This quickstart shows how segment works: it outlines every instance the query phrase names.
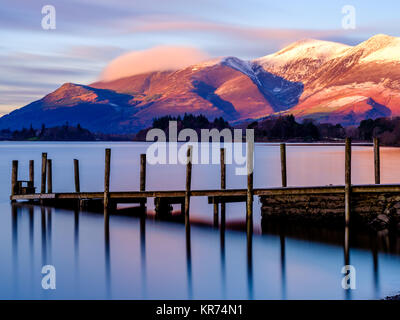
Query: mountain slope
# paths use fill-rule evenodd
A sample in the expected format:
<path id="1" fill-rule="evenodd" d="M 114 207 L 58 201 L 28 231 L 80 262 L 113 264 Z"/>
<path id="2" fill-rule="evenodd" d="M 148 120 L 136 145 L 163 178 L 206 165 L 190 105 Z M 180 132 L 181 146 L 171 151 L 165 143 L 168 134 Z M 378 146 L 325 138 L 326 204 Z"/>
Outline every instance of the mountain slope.
<path id="1" fill-rule="evenodd" d="M 299 118 L 312 118 L 318 121 L 347 124 L 355 124 L 366 118 L 400 115 L 400 38 L 383 35 L 377 35 L 354 47 L 333 42 L 316 40 L 303 40 L 294 43 L 276 53 L 250 61 L 246 61 L 233 57 L 212 60 L 175 71 L 152 72 L 106 82 L 101 80 L 88 86 L 71 84 L 66 84 L 43 98 L 0 118 L 0 128 L 20 129 L 31 124 L 35 127 L 60 125 L 68 121 L 71 125 L 79 123 L 92 131 L 110 133 L 122 133 L 135 132 L 150 125 L 153 118 L 165 115 L 181 115 L 185 113 L 203 114 L 209 118 L 222 117 L 228 121 L 237 122 L 282 114 L 293 114 Z"/>

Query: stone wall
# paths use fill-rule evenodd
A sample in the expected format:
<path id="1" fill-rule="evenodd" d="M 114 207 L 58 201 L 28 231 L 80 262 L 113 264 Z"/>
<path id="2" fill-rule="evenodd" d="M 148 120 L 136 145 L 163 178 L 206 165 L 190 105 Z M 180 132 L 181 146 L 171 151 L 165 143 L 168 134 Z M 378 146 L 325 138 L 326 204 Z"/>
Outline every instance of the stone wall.
<path id="1" fill-rule="evenodd" d="M 310 223 L 333 226 L 335 225 L 342 226 L 344 222 L 344 194 L 311 194 L 307 195 L 284 195 L 264 196 L 260 197 L 262 207 L 261 212 L 264 223 L 270 220 L 281 220 L 292 221 L 298 223 Z M 400 194 L 390 193 L 353 193 L 351 196 L 351 224 L 362 227 L 369 227 L 380 230 L 393 228 L 400 229 Z"/>

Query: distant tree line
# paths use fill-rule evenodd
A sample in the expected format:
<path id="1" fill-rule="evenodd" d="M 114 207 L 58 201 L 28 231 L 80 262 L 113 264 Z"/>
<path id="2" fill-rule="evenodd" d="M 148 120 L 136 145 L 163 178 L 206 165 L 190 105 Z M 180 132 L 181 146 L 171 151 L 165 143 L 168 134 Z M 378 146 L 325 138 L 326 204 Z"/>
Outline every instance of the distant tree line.
<path id="1" fill-rule="evenodd" d="M 177 131 L 188 128 L 193 129 L 199 133 L 201 129 L 214 129 L 222 130 L 227 128 L 232 129 L 228 122 L 221 117 L 216 117 L 213 121 L 209 121 L 208 118 L 203 115 L 194 115 L 185 113 L 183 117 L 180 116 L 176 117 L 168 115 L 162 117 L 154 118 L 151 127 L 140 131 L 136 136 L 135 140 L 145 141 L 147 132 L 151 129 L 156 128 L 163 130 L 168 136 L 169 130 L 169 121 L 177 121 Z"/>
<path id="2" fill-rule="evenodd" d="M 106 141 L 144 141 L 148 130 L 155 128 L 161 129 L 168 133 L 169 121 L 177 121 L 177 131 L 187 128 L 195 129 L 199 134 L 201 129 L 218 129 L 218 130 L 239 128 L 244 129 L 254 129 L 256 141 L 281 141 L 304 142 L 329 141 L 340 141 L 347 137 L 351 137 L 355 141 L 372 141 L 373 137 L 378 137 L 383 145 L 400 146 L 400 117 L 362 120 L 359 126 L 344 127 L 339 124 L 316 123 L 310 120 L 297 121 L 293 115 L 274 117 L 248 123 L 243 123 L 233 127 L 221 117 L 215 118 L 212 122 L 203 115 L 186 114 L 182 117 L 166 116 L 154 118 L 151 127 L 142 130 L 136 134 L 113 134 L 93 133 L 79 125 L 71 126 L 67 121 L 64 125 L 48 128 L 43 124 L 39 130 L 32 127 L 15 130 L 6 129 L 0 130 L 0 140 L 29 141 L 93 141 L 97 140 Z"/>
<path id="3" fill-rule="evenodd" d="M 77 124 L 76 126 L 70 126 L 67 121 L 64 125 L 47 128 L 43 123 L 40 129 L 34 129 L 31 124 L 29 128 L 23 128 L 20 130 L 14 130 L 6 129 L 0 130 L 0 140 L 17 141 L 93 141 L 97 140 L 106 141 L 116 141 L 133 140 L 134 136 L 133 134 L 129 135 L 118 135 L 98 133 L 93 133 Z"/>

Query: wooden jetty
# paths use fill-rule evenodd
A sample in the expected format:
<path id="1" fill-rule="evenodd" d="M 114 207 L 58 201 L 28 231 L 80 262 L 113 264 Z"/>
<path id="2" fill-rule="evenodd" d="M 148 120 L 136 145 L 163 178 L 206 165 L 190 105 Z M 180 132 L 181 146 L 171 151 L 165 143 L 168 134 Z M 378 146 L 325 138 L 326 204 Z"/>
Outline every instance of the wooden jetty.
<path id="1" fill-rule="evenodd" d="M 221 223 L 225 223 L 226 203 L 235 202 L 246 202 L 246 221 L 252 221 L 253 213 L 253 202 L 255 196 L 265 199 L 276 197 L 312 196 L 321 197 L 329 195 L 344 195 L 344 222 L 347 226 L 351 221 L 352 203 L 352 197 L 358 194 L 374 194 L 384 195 L 391 194 L 400 195 L 400 184 L 390 185 L 380 185 L 380 148 L 378 139 L 374 139 L 374 162 L 375 184 L 367 185 L 352 185 L 351 180 L 351 152 L 352 144 L 348 137 L 345 143 L 345 185 L 335 186 L 298 187 L 288 186 L 287 181 L 286 154 L 286 144 L 280 144 L 281 171 L 282 187 L 266 188 L 253 188 L 253 153 L 248 150 L 247 169 L 247 188 L 239 189 L 226 189 L 226 179 L 225 150 L 221 148 L 220 159 L 221 173 L 220 177 L 221 187 L 215 190 L 192 190 L 191 186 L 192 176 L 192 147 L 187 148 L 186 180 L 185 188 L 181 190 L 167 191 L 146 190 L 146 154 L 140 155 L 140 190 L 134 191 L 110 191 L 111 164 L 111 149 L 105 149 L 104 192 L 82 192 L 80 187 L 79 168 L 79 160 L 74 159 L 75 192 L 53 192 L 52 183 L 52 160 L 47 158 L 47 153 L 42 153 L 40 192 L 36 192 L 34 185 L 34 162 L 30 159 L 29 166 L 29 181 L 18 181 L 18 160 L 12 160 L 11 191 L 10 201 L 28 201 L 48 205 L 57 205 L 63 203 L 71 204 L 88 209 L 92 207 L 103 208 L 106 217 L 120 203 L 134 203 L 145 209 L 148 198 L 154 198 L 156 213 L 160 214 L 171 209 L 171 204 L 180 204 L 182 213 L 185 218 L 185 222 L 189 223 L 190 207 L 190 197 L 208 197 L 208 202 L 213 205 L 214 226 L 218 226 L 220 216 Z"/>

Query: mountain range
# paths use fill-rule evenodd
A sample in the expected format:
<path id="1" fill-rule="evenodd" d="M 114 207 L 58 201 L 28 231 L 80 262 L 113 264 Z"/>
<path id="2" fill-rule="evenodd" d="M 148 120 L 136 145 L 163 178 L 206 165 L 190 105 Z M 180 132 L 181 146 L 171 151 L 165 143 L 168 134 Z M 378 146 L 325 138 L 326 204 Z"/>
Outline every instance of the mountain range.
<path id="1" fill-rule="evenodd" d="M 72 126 L 78 124 L 94 132 L 113 133 L 132 133 L 151 125 L 153 118 L 166 115 L 203 114 L 209 118 L 222 117 L 233 124 L 278 115 L 294 114 L 298 119 L 313 119 L 319 122 L 340 123 L 344 125 L 354 125 L 365 119 L 400 115 L 400 38 L 383 35 L 377 35 L 355 46 L 320 40 L 303 40 L 296 42 L 273 54 L 249 61 L 233 57 L 218 58 L 178 70 L 150 72 L 110 81 L 100 81 L 87 85 L 67 83 L 48 95 L 0 118 L 0 129 L 19 129 L 23 127 L 58 126 L 68 121 Z"/>

